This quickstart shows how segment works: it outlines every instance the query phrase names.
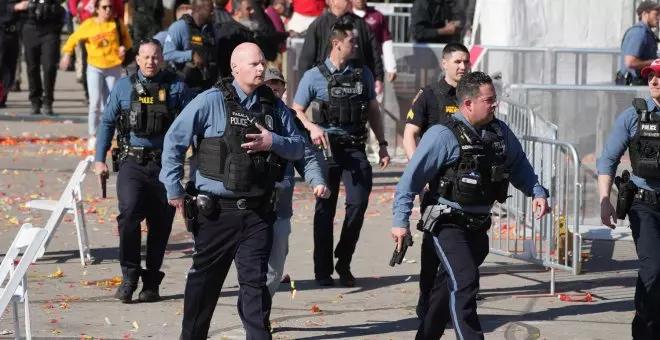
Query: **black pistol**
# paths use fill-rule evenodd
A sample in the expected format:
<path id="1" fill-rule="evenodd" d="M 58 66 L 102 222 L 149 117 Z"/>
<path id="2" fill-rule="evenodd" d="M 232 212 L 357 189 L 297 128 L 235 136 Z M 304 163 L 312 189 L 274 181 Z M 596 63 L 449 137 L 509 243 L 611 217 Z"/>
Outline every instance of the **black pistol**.
<path id="1" fill-rule="evenodd" d="M 621 176 L 614 177 L 614 183 L 617 188 L 618 192 L 617 198 L 616 211 L 617 219 L 624 220 L 632 205 L 632 202 L 637 191 L 637 187 L 634 183 L 630 181 L 630 173 L 628 170 L 624 170 Z"/>
<path id="2" fill-rule="evenodd" d="M 402 246 L 400 251 L 397 251 L 397 247 L 396 245 L 391 259 L 389 263 L 390 266 L 393 267 L 397 264 L 401 264 L 405 256 L 408 247 L 413 245 L 414 244 L 413 239 L 411 234 L 407 234 L 403 239 Z"/>
<path id="3" fill-rule="evenodd" d="M 107 180 L 109 177 L 109 173 L 107 172 L 103 172 L 102 174 L 101 172 L 100 179 L 101 183 L 102 197 L 103 199 L 107 198 Z"/>

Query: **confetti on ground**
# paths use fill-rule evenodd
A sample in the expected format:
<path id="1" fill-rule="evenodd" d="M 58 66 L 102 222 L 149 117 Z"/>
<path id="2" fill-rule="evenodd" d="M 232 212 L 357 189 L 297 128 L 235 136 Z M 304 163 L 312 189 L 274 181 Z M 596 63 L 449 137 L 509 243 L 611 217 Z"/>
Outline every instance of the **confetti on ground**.
<path id="1" fill-rule="evenodd" d="M 64 275 L 60 268 L 58 267 L 56 271 L 48 276 L 50 278 L 60 278 L 64 277 Z"/>
<path id="2" fill-rule="evenodd" d="M 317 305 L 313 305 L 310 310 L 313 313 L 320 313 L 321 311 L 320 307 Z"/>
<path id="3" fill-rule="evenodd" d="M 113 278 L 108 280 L 97 280 L 93 281 L 81 280 L 80 283 L 84 286 L 94 286 L 105 287 L 118 286 L 122 283 L 122 278 L 117 276 Z"/>
<path id="4" fill-rule="evenodd" d="M 138 325 L 137 321 L 133 321 L 132 326 L 133 324 L 134 329 L 137 330 L 139 329 L 139 325 Z"/>

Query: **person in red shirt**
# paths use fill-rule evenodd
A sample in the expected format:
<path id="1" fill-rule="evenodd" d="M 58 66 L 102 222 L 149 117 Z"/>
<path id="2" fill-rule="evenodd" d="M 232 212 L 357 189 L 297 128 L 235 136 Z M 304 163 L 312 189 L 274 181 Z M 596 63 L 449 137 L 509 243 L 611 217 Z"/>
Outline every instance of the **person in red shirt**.
<path id="1" fill-rule="evenodd" d="M 293 0 L 293 14 L 288 23 L 288 29 L 299 33 L 304 32 L 315 19 L 322 14 L 326 7 L 326 0 Z"/>
<path id="2" fill-rule="evenodd" d="M 396 61 L 393 50 L 392 37 L 388 27 L 388 23 L 384 15 L 373 7 L 367 5 L 367 0 L 352 0 L 353 9 L 353 13 L 364 19 L 372 32 L 378 49 L 383 57 L 383 66 L 387 74 L 387 78 L 389 82 L 393 82 L 396 77 Z"/>

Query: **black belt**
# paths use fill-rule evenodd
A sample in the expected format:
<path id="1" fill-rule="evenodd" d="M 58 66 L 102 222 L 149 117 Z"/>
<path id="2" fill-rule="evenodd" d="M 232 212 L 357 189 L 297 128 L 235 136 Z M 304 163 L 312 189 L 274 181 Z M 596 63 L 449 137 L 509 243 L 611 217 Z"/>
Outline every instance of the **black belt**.
<path id="1" fill-rule="evenodd" d="M 637 193 L 635 195 L 635 200 L 654 205 L 657 205 L 660 201 L 660 196 L 656 191 L 652 191 L 643 189 L 638 189 Z"/>
<path id="2" fill-rule="evenodd" d="M 162 154 L 162 150 L 144 147 L 129 146 L 122 148 L 121 156 L 119 157 L 124 158 L 129 157 L 135 160 L 139 163 L 142 164 L 147 161 L 151 161 L 160 162 Z"/>
<path id="3" fill-rule="evenodd" d="M 341 135 L 335 135 L 329 134 L 329 141 L 331 145 L 348 146 L 357 146 L 364 145 L 366 141 L 366 136 Z"/>
<path id="4" fill-rule="evenodd" d="M 17 31 L 17 26 L 15 25 L 2 25 L 0 28 L 1 29 L 6 32 L 11 33 L 13 33 Z"/>
<path id="5" fill-rule="evenodd" d="M 249 198 L 225 198 L 215 195 L 207 193 L 199 193 L 196 200 L 199 211 L 205 214 L 211 213 L 217 210 L 255 210 L 264 204 L 265 200 L 264 196 Z"/>

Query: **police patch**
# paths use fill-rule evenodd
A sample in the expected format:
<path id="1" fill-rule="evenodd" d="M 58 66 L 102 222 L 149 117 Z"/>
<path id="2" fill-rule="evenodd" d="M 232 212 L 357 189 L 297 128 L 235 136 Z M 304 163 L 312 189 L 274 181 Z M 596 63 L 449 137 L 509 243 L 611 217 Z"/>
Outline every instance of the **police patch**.
<path id="1" fill-rule="evenodd" d="M 164 101 L 166 100 L 166 93 L 165 89 L 160 89 L 159 92 L 159 101 L 163 102 Z"/>
<path id="2" fill-rule="evenodd" d="M 410 109 L 407 114 L 406 117 L 408 119 L 412 120 L 414 117 L 414 113 L 412 109 Z"/>
<path id="3" fill-rule="evenodd" d="M 445 112 L 449 114 L 453 114 L 457 112 L 458 111 L 458 107 L 453 105 L 446 105 L 445 108 Z"/>
<path id="4" fill-rule="evenodd" d="M 273 118 L 271 115 L 266 115 L 265 118 L 265 122 L 267 129 L 272 131 L 274 129 L 274 125 Z"/>
<path id="5" fill-rule="evenodd" d="M 412 104 L 416 104 L 415 103 L 419 97 L 423 92 L 423 91 L 424 90 L 420 89 L 413 99 L 412 102 Z"/>

